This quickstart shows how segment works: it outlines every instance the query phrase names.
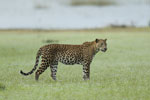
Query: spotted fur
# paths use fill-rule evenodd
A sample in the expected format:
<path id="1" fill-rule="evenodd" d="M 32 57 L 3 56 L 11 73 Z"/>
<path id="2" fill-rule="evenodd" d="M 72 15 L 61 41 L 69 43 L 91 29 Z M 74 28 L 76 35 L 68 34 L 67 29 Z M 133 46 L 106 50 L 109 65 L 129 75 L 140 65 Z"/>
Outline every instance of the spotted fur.
<path id="1" fill-rule="evenodd" d="M 89 42 L 84 42 L 84 43 L 80 45 L 76 45 L 58 44 L 52 44 L 46 45 L 40 48 L 37 53 L 35 66 L 33 68 L 30 72 L 26 73 L 25 73 L 21 70 L 20 72 L 21 74 L 26 76 L 32 74 L 36 69 L 38 65 L 40 56 L 41 56 L 42 60 L 41 59 L 41 64 L 39 68 L 36 72 L 35 75 L 35 79 L 38 80 L 40 75 L 41 74 L 50 66 L 52 80 L 56 80 L 56 76 L 57 70 L 58 62 L 60 62 L 67 65 L 71 65 L 78 64 L 83 65 L 83 79 L 86 80 L 90 78 L 90 65 L 92 61 L 93 58 L 97 52 L 101 51 L 105 52 L 107 50 L 107 46 L 106 41 L 108 39 L 102 40 L 104 39 L 96 39 L 95 41 Z"/>

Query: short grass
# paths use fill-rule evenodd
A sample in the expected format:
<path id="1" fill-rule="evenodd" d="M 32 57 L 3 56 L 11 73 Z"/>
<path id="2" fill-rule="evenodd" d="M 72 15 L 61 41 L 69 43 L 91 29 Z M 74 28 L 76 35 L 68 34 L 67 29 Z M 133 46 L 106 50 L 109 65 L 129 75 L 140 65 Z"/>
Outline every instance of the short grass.
<path id="1" fill-rule="evenodd" d="M 38 32 L 38 34 L 30 34 L 22 33 L 21 31 L 17 32 L 10 32 L 12 31 L 4 32 L 0 32 L 0 100 L 150 100 L 150 40 L 150 36 L 149 32 L 145 31 L 139 32 L 118 32 L 108 32 L 110 33 L 96 31 L 92 31 L 72 32 Z M 21 75 L 18 71 L 22 70 L 26 72 L 30 71 L 32 69 L 35 62 L 35 56 L 38 48 L 48 43 L 42 41 L 53 40 L 57 40 L 57 43 L 72 44 L 80 44 L 86 41 L 91 41 L 96 39 L 95 38 L 108 38 L 108 51 L 105 53 L 99 52 L 95 57 L 91 65 L 91 79 L 88 81 L 82 81 L 82 66 L 78 65 L 67 65 L 59 64 L 58 68 L 57 79 L 58 79 L 55 83 L 50 77 L 50 69 L 47 69 L 40 77 L 39 81 L 37 83 L 34 78 L 34 74 L 26 77 Z"/>

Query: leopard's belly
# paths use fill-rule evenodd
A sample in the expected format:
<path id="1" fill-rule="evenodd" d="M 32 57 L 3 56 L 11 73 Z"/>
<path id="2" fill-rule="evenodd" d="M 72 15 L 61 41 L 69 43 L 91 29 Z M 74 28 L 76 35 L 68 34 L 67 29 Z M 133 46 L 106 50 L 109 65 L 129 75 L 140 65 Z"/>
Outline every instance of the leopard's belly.
<path id="1" fill-rule="evenodd" d="M 64 53 L 66 54 L 60 53 L 62 54 L 59 53 L 57 57 L 57 60 L 62 63 L 68 65 L 81 64 L 82 64 L 82 58 L 81 54 L 75 53 L 76 52 L 72 53 Z"/>

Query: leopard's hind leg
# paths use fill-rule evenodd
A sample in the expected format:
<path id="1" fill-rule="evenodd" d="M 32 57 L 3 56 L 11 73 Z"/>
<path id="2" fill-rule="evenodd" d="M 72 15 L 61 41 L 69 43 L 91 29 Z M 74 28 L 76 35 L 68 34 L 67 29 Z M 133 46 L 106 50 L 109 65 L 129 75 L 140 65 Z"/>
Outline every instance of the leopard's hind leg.
<path id="1" fill-rule="evenodd" d="M 48 68 L 50 64 L 49 60 L 43 57 L 42 58 L 41 64 L 38 70 L 36 71 L 35 76 L 35 80 L 38 80 L 41 73 L 42 74 L 47 68 L 47 66 Z"/>
<path id="2" fill-rule="evenodd" d="M 51 65 L 50 63 L 51 76 L 53 80 L 56 80 L 56 75 L 57 71 L 58 61 L 53 62 Z"/>

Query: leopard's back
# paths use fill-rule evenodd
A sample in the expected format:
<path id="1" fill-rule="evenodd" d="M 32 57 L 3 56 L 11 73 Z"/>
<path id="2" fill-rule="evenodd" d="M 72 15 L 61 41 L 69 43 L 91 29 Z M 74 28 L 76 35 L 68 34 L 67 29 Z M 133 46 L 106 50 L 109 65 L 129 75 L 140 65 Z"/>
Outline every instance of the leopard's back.
<path id="1" fill-rule="evenodd" d="M 47 45 L 43 47 L 41 48 L 43 48 L 43 52 L 42 54 L 48 58 L 46 59 L 52 59 L 56 61 L 60 62 L 67 65 L 80 64 L 82 63 L 83 55 L 82 57 L 83 53 L 82 51 L 83 49 L 82 45 L 73 45 L 57 44 L 49 44 L 51 45 Z"/>

